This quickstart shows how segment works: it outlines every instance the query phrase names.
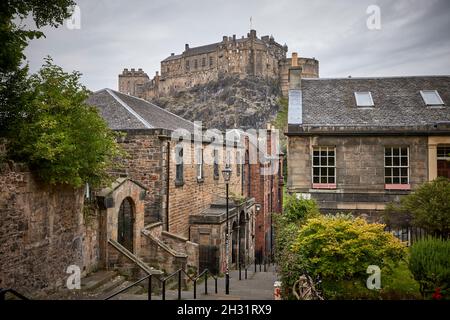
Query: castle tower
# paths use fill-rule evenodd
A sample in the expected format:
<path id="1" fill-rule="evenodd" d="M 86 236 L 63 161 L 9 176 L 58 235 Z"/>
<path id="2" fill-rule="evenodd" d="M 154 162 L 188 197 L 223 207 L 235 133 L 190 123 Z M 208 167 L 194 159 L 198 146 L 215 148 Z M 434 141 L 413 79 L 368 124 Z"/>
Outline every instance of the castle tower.
<path id="1" fill-rule="evenodd" d="M 126 67 L 121 74 L 119 74 L 118 86 L 119 92 L 126 94 L 143 98 L 144 97 L 143 86 L 149 79 L 148 75 L 140 68 L 136 71 L 133 67 L 130 72 Z"/>

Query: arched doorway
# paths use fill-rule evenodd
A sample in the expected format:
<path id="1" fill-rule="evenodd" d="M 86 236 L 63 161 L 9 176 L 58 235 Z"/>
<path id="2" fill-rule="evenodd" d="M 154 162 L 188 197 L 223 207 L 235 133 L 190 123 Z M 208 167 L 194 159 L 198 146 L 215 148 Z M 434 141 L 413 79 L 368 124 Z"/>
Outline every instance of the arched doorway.
<path id="1" fill-rule="evenodd" d="M 133 252 L 133 239 L 134 219 L 133 204 L 131 198 L 127 197 L 122 202 L 119 210 L 118 217 L 118 234 L 117 238 L 119 243 L 131 252 Z"/>

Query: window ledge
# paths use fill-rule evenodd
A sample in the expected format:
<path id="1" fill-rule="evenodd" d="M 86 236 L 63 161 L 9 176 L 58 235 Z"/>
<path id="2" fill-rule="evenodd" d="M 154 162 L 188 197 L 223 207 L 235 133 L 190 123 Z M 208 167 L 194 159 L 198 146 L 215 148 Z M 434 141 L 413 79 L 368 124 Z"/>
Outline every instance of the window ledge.
<path id="1" fill-rule="evenodd" d="M 214 176 L 214 180 L 219 180 L 220 176 L 218 175 L 216 176 Z"/>
<path id="2" fill-rule="evenodd" d="M 331 184 L 317 183 L 313 183 L 313 189 L 336 189 L 336 184 Z"/>
<path id="3" fill-rule="evenodd" d="M 183 186 L 184 185 L 184 181 L 182 180 L 175 180 L 175 186 L 178 187 Z"/>
<path id="4" fill-rule="evenodd" d="M 197 176 L 197 183 L 202 184 L 200 183 L 204 183 L 204 178 L 198 178 Z"/>
<path id="5" fill-rule="evenodd" d="M 411 185 L 409 184 L 385 184 L 385 190 L 411 190 Z"/>

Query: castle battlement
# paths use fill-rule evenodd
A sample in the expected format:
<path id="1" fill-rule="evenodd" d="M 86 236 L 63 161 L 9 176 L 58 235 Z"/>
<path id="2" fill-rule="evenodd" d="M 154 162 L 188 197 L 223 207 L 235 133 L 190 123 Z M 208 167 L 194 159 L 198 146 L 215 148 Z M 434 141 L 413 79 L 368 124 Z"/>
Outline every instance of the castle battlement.
<path id="1" fill-rule="evenodd" d="M 246 37 L 237 38 L 236 35 L 222 37 L 222 41 L 202 46 L 192 47 L 187 43 L 182 52 L 178 54 L 172 53 L 161 62 L 161 76 L 157 72 L 154 78 L 150 80 L 145 72 L 140 69 L 138 71 L 125 69 L 119 76 L 119 91 L 146 99 L 166 95 L 185 90 L 194 86 L 216 80 L 222 75 L 230 74 L 242 77 L 250 76 L 271 79 L 280 79 L 283 88 L 284 77 L 292 61 L 286 58 L 288 48 L 286 44 L 282 45 L 276 42 L 273 36 L 265 35 L 258 39 L 256 30 L 250 30 Z M 306 77 L 318 77 L 318 61 L 314 59 L 298 58 L 301 66 L 305 65 Z"/>

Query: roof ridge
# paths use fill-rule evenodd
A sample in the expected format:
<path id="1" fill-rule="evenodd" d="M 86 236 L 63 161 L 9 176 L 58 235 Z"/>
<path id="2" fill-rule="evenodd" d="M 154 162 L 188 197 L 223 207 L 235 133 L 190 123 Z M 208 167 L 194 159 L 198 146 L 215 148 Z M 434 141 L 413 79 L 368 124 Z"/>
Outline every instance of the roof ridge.
<path id="1" fill-rule="evenodd" d="M 196 126 L 194 122 L 188 120 L 167 110 L 157 105 L 146 100 L 142 98 L 137 97 L 127 94 L 126 94 L 112 90 L 113 91 L 126 96 L 132 98 L 139 100 L 140 100 L 157 108 L 161 110 L 166 113 L 176 117 L 186 122 L 187 122 L 195 127 Z M 110 88 L 109 90 L 111 90 Z"/>
<path id="2" fill-rule="evenodd" d="M 105 90 L 130 113 L 134 116 L 147 128 L 154 128 L 132 108 L 116 95 L 114 90 L 106 88 Z"/>
<path id="3" fill-rule="evenodd" d="M 433 78 L 446 77 L 446 78 L 450 77 L 450 75 L 416 75 L 414 76 L 382 76 L 362 77 L 333 77 L 325 78 L 327 77 L 313 78 L 302 78 L 302 80 L 311 80 L 315 81 L 322 80 L 360 80 L 381 79 L 399 79 L 404 78 L 402 79 L 411 78 Z"/>

